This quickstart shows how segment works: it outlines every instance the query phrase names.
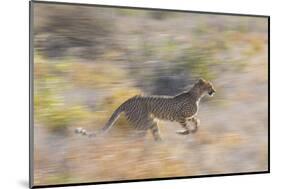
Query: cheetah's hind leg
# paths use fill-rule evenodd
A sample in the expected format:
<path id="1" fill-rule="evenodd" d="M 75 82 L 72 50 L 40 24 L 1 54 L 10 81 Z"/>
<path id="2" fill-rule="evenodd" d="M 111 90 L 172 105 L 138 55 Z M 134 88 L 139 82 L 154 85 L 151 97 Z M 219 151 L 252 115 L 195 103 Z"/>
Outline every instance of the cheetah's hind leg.
<path id="1" fill-rule="evenodd" d="M 161 141 L 162 139 L 160 135 L 160 132 L 159 127 L 157 123 L 157 121 L 153 121 L 151 126 L 151 130 L 153 137 L 155 141 Z"/>

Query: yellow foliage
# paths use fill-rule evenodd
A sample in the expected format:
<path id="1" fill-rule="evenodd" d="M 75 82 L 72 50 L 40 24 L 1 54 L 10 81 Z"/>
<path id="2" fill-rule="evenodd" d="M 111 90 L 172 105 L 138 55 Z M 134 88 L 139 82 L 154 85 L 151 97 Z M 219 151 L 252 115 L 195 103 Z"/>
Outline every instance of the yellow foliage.
<path id="1" fill-rule="evenodd" d="M 97 64 L 93 65 L 80 63 L 77 63 L 73 64 L 71 76 L 73 83 L 79 86 L 91 88 L 95 88 L 110 87 L 111 85 L 121 83 L 124 78 L 124 75 L 126 75 L 123 70 L 115 66 L 110 65 L 106 64 Z"/>
<path id="2" fill-rule="evenodd" d="M 264 47 L 264 43 L 265 43 L 262 38 L 261 38 L 258 36 L 252 36 L 249 40 L 250 44 L 251 44 L 254 51 L 256 52 L 260 52 Z"/>
<path id="3" fill-rule="evenodd" d="M 52 131 L 58 131 L 63 130 L 71 124 L 72 124 L 79 121 L 84 119 L 88 119 L 91 115 L 88 110 L 84 107 L 80 106 L 68 106 L 70 107 L 64 106 L 52 106 L 54 107 L 50 107 L 44 111 L 41 115 L 41 120 L 49 127 L 46 127 Z"/>

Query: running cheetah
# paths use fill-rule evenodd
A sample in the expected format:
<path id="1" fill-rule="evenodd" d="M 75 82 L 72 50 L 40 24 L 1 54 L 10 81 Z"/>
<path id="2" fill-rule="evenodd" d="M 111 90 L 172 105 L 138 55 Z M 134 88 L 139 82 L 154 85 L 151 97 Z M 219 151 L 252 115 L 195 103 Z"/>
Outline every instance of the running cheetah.
<path id="1" fill-rule="evenodd" d="M 143 135 L 147 134 L 147 130 L 151 130 L 153 136 L 156 141 L 161 140 L 158 124 L 157 126 L 157 120 L 163 120 L 176 121 L 185 129 L 181 131 L 177 131 L 178 134 L 186 135 L 190 133 L 194 133 L 197 131 L 200 121 L 196 117 L 198 111 L 200 99 L 207 94 L 213 96 L 216 91 L 211 83 L 203 79 L 199 79 L 193 86 L 190 90 L 181 93 L 175 96 L 135 96 L 127 100 L 116 109 L 108 121 L 105 125 L 101 130 L 100 133 L 104 133 L 110 129 L 114 124 L 119 117 L 122 112 L 124 113 L 129 123 Z M 76 132 L 91 137 L 96 135 L 88 132 L 84 129 L 80 128 L 76 128 Z M 187 121 L 194 122 L 195 128 L 191 130 L 188 127 Z"/>

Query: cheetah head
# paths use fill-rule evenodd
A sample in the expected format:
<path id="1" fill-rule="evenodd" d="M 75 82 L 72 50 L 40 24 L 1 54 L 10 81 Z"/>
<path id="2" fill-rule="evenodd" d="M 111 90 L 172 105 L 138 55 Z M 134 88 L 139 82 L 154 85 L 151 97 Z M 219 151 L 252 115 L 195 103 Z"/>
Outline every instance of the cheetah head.
<path id="1" fill-rule="evenodd" d="M 206 93 L 210 95 L 208 96 L 212 96 L 214 95 L 216 91 L 213 86 L 212 83 L 207 81 L 203 79 L 199 79 L 199 81 L 195 84 L 198 85 L 200 89 L 202 92 L 202 93 Z"/>

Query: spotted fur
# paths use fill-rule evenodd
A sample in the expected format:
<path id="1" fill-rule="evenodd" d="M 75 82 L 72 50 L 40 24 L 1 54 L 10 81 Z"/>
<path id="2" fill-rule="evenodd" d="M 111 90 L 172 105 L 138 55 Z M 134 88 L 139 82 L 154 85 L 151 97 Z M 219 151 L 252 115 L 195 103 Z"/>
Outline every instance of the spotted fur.
<path id="1" fill-rule="evenodd" d="M 195 83 L 193 87 L 188 91 L 183 92 L 175 96 L 136 96 L 129 99 L 119 106 L 114 112 L 104 127 L 102 128 L 101 133 L 108 131 L 114 124 L 119 117 L 122 112 L 124 113 L 129 123 L 136 129 L 140 131 L 144 135 L 146 134 L 147 130 L 151 130 L 153 136 L 155 140 L 161 140 L 159 129 L 157 123 L 157 119 L 162 120 L 175 121 L 179 123 L 184 129 L 183 131 L 179 131 L 176 133 L 184 135 L 196 132 L 199 125 L 199 121 L 196 117 L 198 111 L 200 99 L 206 94 L 208 94 L 211 96 L 215 93 L 215 89 L 211 83 L 202 79 Z M 94 136 L 94 134 L 90 134 L 85 129 L 80 128 L 75 131 L 79 133 L 90 136 Z M 194 122 L 195 128 L 191 130 L 188 126 L 187 121 Z"/>

